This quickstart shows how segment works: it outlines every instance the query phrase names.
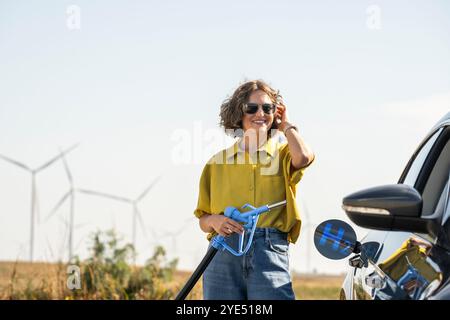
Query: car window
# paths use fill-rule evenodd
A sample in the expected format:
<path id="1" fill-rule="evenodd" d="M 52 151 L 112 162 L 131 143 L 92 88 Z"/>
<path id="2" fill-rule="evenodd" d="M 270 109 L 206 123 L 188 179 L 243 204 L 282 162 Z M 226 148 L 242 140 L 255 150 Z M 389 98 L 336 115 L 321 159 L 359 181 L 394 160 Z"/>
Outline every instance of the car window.
<path id="1" fill-rule="evenodd" d="M 416 152 L 412 164 L 410 165 L 406 175 L 402 183 L 414 187 L 417 179 L 420 173 L 420 171 L 432 147 L 436 141 L 441 132 L 442 132 L 443 128 L 438 129 L 422 146 L 419 152 Z"/>
<path id="2" fill-rule="evenodd" d="M 442 210 L 443 214 L 442 215 L 442 226 L 446 223 L 450 216 L 450 173 L 449 171 L 447 182 L 444 188 L 438 203 L 436 211 L 437 210 Z"/>
<path id="3" fill-rule="evenodd" d="M 438 203 L 439 199 L 444 191 L 448 178 L 448 174 L 450 170 L 450 141 L 447 140 L 440 153 L 429 175 L 424 187 L 422 194 L 423 203 L 422 214 L 425 216 L 435 213 Z M 440 213 L 441 215 L 443 210 L 442 208 Z"/>

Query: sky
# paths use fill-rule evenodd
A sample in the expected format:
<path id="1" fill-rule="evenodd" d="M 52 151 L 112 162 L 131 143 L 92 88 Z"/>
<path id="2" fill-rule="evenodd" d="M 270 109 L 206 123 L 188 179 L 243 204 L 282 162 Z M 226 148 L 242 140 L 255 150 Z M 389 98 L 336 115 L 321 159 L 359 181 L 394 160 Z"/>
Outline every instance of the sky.
<path id="1" fill-rule="evenodd" d="M 234 142 L 218 126 L 220 105 L 240 83 L 250 79 L 263 79 L 279 90 L 284 98 L 292 121 L 317 156 L 314 165 L 307 169 L 298 189 L 298 204 L 310 218 L 297 243 L 290 248 L 291 268 L 296 271 L 341 272 L 347 269 L 347 261 L 331 261 L 321 257 L 313 247 L 311 237 L 314 226 L 325 220 L 335 218 L 348 221 L 340 206 L 343 196 L 363 188 L 396 182 L 412 153 L 430 129 L 450 108 L 450 3 L 446 1 L 230 1 L 224 2 L 202 1 L 46 1 L 33 2 L 0 0 L 0 153 L 36 168 L 74 143 L 80 145 L 66 156 L 76 187 L 95 190 L 134 199 L 156 178 L 160 179 L 138 205 L 143 217 L 143 227 L 137 231 L 138 264 L 151 256 L 155 244 L 163 244 L 170 258 L 178 257 L 180 269 L 192 269 L 199 263 L 207 247 L 206 237 L 192 216 L 197 202 L 199 177 L 206 160 L 213 154 Z M 29 248 L 31 174 L 0 159 L 0 260 L 27 260 Z M 49 219 L 44 219 L 69 188 L 62 161 L 37 174 L 39 217 L 36 222 L 35 259 L 41 261 L 54 261 L 67 258 L 67 228 L 69 208 L 67 203 Z M 75 252 L 86 258 L 90 233 L 115 228 L 126 241 L 131 241 L 132 207 L 128 204 L 77 193 L 75 197 Z M 354 226 L 360 237 L 368 231 Z"/>

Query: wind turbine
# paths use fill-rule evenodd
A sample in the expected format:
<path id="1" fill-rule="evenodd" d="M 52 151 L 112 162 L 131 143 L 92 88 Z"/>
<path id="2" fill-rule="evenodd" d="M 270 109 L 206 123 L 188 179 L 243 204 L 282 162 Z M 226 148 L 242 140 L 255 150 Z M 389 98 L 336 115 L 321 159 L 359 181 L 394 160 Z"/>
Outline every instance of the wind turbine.
<path id="1" fill-rule="evenodd" d="M 30 219 L 30 252 L 29 250 L 30 258 L 30 262 L 34 261 L 33 260 L 34 247 L 35 225 L 35 214 L 37 210 L 37 194 L 36 177 L 37 173 L 38 173 L 52 165 L 55 162 L 63 155 L 68 153 L 78 146 L 77 143 L 60 154 L 52 158 L 38 167 L 33 169 L 23 163 L 6 156 L 0 154 L 0 158 L 16 166 L 25 170 L 31 174 L 31 196 Z"/>
<path id="2" fill-rule="evenodd" d="M 107 198 L 118 201 L 127 203 L 132 206 L 132 242 L 135 249 L 136 247 L 136 243 L 137 227 L 138 219 L 142 230 L 145 236 L 147 236 L 146 229 L 145 231 L 144 223 L 141 212 L 138 208 L 138 204 L 148 193 L 153 187 L 160 178 L 161 177 L 157 177 L 141 194 L 139 194 L 137 198 L 133 199 L 128 198 L 114 195 L 97 191 L 85 189 L 79 189 L 81 188 L 76 189 L 78 192 L 91 195 L 96 196 Z"/>
<path id="3" fill-rule="evenodd" d="M 172 243 L 172 247 L 174 252 L 174 255 L 177 251 L 177 238 L 186 230 L 186 226 L 188 226 L 195 218 L 193 215 L 192 217 L 185 219 L 181 226 L 176 230 L 174 231 L 167 231 L 161 234 L 160 237 L 162 239 L 167 237 L 171 239 Z"/>

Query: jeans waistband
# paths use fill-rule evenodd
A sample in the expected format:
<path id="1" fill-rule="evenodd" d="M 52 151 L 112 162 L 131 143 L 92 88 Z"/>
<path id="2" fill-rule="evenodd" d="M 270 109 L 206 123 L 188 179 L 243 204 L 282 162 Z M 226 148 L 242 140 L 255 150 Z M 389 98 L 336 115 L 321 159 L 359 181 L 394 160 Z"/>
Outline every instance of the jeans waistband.
<path id="1" fill-rule="evenodd" d="M 267 239 L 273 238 L 274 239 L 283 239 L 287 240 L 288 234 L 289 233 L 283 232 L 275 228 L 262 228 L 256 227 L 254 237 L 257 238 L 264 237 Z"/>
<path id="2" fill-rule="evenodd" d="M 257 227 L 255 230 L 255 234 L 263 233 L 262 234 L 268 233 L 272 233 L 287 234 L 286 232 L 283 232 L 275 228 L 263 228 Z"/>

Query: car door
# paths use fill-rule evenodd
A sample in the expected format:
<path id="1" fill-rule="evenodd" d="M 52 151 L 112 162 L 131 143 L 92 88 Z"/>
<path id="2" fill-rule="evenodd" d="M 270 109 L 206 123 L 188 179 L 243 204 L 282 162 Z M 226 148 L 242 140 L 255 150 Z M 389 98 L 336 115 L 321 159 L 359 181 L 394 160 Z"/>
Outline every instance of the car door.
<path id="1" fill-rule="evenodd" d="M 363 239 L 362 243 L 372 249 L 369 254 L 361 253 L 359 257 L 355 256 L 349 260 L 356 266 L 353 272 L 353 284 L 352 295 L 354 299 L 422 299 L 430 296 L 443 280 L 442 263 L 438 263 L 442 256 L 441 247 L 435 245 L 438 234 L 414 234 L 406 232 L 386 231 L 372 231 Z M 431 134 L 419 147 L 409 162 L 399 182 L 411 185 L 421 193 L 423 200 L 422 216 L 442 216 L 445 210 L 445 204 L 448 199 L 448 182 L 450 166 L 450 146 L 449 142 L 450 130 L 446 127 L 441 127 Z M 360 260 L 359 265 L 355 260 Z"/>

